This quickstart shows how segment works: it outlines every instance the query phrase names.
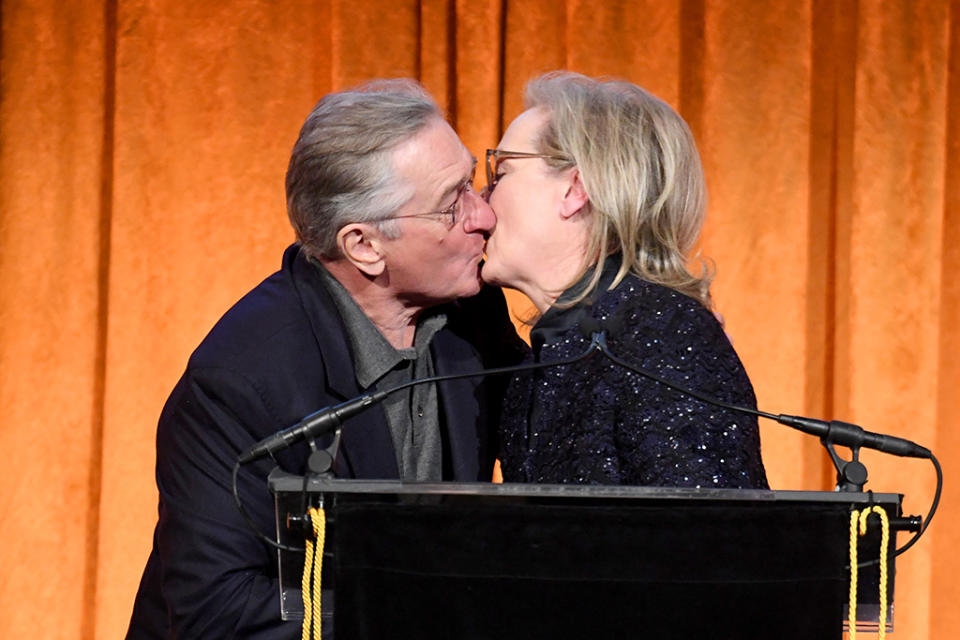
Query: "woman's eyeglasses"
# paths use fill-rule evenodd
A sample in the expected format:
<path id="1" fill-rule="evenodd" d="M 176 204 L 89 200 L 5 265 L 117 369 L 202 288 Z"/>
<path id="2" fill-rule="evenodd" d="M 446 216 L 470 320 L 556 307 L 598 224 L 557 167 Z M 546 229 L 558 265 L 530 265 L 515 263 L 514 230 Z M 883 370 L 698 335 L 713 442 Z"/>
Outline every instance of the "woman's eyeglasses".
<path id="1" fill-rule="evenodd" d="M 523 152 L 516 152 L 497 149 L 486 149 L 486 171 L 487 185 L 484 189 L 483 193 L 484 197 L 489 197 L 495 188 L 502 175 L 499 171 L 499 165 L 503 160 L 538 158 L 565 161 L 569 159 L 555 155 Z"/>

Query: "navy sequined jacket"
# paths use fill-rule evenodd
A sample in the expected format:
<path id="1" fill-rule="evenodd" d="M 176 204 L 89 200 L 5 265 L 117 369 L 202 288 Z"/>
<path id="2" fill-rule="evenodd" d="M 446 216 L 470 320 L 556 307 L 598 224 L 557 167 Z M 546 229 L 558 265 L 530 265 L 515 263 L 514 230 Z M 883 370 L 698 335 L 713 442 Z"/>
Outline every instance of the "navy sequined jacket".
<path id="1" fill-rule="evenodd" d="M 506 482 L 565 483 L 728 488 L 767 488 L 756 418 L 710 405 L 645 379 L 596 353 L 582 362 L 519 374 L 512 379 L 504 401 L 501 431 L 501 456 L 503 476 Z M 529 358 L 545 362 L 574 357 L 585 350 L 590 340 L 581 333 L 580 322 L 586 315 L 602 322 L 616 317 L 618 328 L 608 331 L 607 342 L 613 354 L 633 365 L 723 402 L 756 408 L 754 391 L 740 360 L 714 315 L 697 301 L 674 290 L 628 275 L 613 291 L 605 291 L 620 259 L 609 259 L 593 302 L 566 309 L 551 308 L 530 332 L 533 352 Z"/>

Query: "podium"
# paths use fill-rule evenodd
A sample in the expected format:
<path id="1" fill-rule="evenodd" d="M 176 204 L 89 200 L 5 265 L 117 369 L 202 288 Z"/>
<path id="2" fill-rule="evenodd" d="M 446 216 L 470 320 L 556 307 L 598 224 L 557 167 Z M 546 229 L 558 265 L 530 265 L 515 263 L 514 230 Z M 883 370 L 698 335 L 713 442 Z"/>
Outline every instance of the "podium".
<path id="1" fill-rule="evenodd" d="M 278 540 L 302 547 L 303 535 L 298 519 L 307 504 L 324 507 L 327 519 L 323 587 L 333 589 L 336 638 L 524 638 L 736 638 L 821 639 L 842 637 L 848 592 L 849 512 L 878 504 L 892 520 L 900 518 L 902 495 L 888 494 L 605 486 L 424 483 L 303 478 L 275 471 L 268 482 L 276 503 Z M 280 552 L 280 586 L 285 620 L 302 617 L 301 584 L 303 553 Z M 860 569 L 857 629 L 876 629 L 878 615 L 877 564 Z M 880 527 L 873 523 L 859 543 L 860 561 L 879 558 Z M 892 620 L 894 557 L 888 554 L 888 631 Z"/>

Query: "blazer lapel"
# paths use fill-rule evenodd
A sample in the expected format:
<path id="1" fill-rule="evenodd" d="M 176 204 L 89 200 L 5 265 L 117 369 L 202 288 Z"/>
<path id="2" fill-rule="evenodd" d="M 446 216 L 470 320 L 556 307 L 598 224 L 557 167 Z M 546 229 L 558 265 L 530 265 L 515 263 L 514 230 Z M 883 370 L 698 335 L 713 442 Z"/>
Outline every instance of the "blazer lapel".
<path id="1" fill-rule="evenodd" d="M 346 337 L 346 329 L 333 301 L 313 267 L 302 253 L 297 252 L 292 266 L 295 283 L 322 357 L 328 394 L 341 402 L 360 395 L 362 391 L 357 384 L 352 355 Z M 399 474 L 392 440 L 382 406 L 377 405 L 343 422 L 338 460 L 338 475 L 356 478 L 398 478 Z"/>

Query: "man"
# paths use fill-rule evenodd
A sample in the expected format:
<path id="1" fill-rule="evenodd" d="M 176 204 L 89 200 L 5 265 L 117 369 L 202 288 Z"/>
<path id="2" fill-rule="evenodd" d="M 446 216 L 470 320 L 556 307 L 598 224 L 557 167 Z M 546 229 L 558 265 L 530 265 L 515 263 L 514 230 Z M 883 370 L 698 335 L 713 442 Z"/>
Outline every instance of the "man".
<path id="1" fill-rule="evenodd" d="M 371 388 L 383 389 L 412 378 L 473 370 L 517 361 L 516 340 L 500 293 L 481 289 L 479 270 L 485 239 L 495 221 L 492 211 L 471 185 L 476 162 L 421 88 L 411 81 L 385 81 L 324 97 L 306 120 L 292 154 L 286 180 L 288 213 L 299 240 L 283 256 L 282 267 L 229 310 L 196 350 L 160 416 L 157 439 L 157 481 L 161 500 L 154 544 L 138 593 L 128 637 L 291 638 L 299 636 L 299 623 L 281 622 L 275 551 L 252 534 L 232 502 L 231 473 L 238 456 L 256 442 L 320 408 L 341 402 Z M 490 479 L 494 452 L 490 439 L 495 424 L 487 403 L 502 390 L 496 379 L 475 378 L 414 387 L 346 421 L 334 469 L 339 477 L 474 481 Z M 260 531 L 273 531 L 273 507 L 265 478 L 275 464 L 292 473 L 303 473 L 309 448 L 302 442 L 267 459 L 243 466 L 239 478 L 240 497 Z"/>

